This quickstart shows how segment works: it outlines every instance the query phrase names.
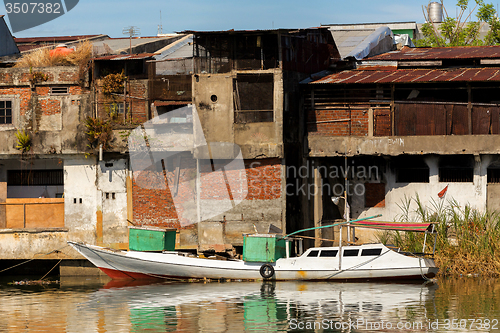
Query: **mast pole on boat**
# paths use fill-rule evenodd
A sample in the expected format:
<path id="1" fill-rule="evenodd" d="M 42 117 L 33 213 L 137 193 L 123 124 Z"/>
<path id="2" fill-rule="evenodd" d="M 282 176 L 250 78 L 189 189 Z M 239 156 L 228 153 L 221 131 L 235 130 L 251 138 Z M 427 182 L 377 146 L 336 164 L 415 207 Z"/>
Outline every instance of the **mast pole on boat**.
<path id="1" fill-rule="evenodd" d="M 344 215 L 347 222 L 349 222 L 350 216 L 350 208 L 348 202 L 348 198 L 347 196 L 349 183 L 348 182 L 348 167 L 347 150 L 347 146 L 345 149 L 345 169 L 344 173 L 345 177 L 344 192 Z M 350 223 L 347 223 L 347 241 L 349 242 L 351 241 L 350 232 L 351 230 Z"/>

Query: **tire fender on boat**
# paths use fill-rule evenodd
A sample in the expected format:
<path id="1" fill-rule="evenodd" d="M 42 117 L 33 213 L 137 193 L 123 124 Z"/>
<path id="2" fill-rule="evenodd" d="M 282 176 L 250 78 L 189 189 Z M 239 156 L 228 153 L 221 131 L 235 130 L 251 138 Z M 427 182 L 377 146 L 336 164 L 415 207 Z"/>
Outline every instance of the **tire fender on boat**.
<path id="1" fill-rule="evenodd" d="M 274 269 L 272 265 L 265 263 L 267 264 L 263 264 L 260 269 L 260 275 L 265 279 L 270 279 L 275 274 Z"/>

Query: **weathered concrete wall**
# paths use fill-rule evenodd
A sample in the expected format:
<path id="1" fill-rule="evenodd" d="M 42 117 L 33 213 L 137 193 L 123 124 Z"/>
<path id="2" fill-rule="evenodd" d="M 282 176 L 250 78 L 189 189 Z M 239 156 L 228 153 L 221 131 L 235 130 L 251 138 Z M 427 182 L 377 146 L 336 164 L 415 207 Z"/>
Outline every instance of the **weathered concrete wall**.
<path id="1" fill-rule="evenodd" d="M 193 103 L 196 105 L 207 142 L 228 142 L 238 144 L 241 148 L 244 159 L 283 157 L 283 73 L 279 70 L 264 70 L 262 71 L 245 71 L 244 74 L 261 74 L 265 73 L 274 75 L 274 121 L 253 123 L 235 124 L 234 117 L 234 101 L 233 83 L 237 76 L 237 72 L 222 74 L 198 74 L 193 77 Z"/>
<path id="2" fill-rule="evenodd" d="M 233 75 L 211 74 L 194 75 L 193 86 L 193 102 L 196 106 L 205 137 L 207 142 L 234 142 L 234 131 L 233 126 L 234 122 L 233 93 Z"/>
<path id="3" fill-rule="evenodd" d="M 309 157 L 323 157 L 344 156 L 346 150 L 348 156 L 361 155 L 383 155 L 394 156 L 406 154 L 410 155 L 421 154 L 441 154 L 445 155 L 466 154 L 496 154 L 500 153 L 500 136 L 496 135 L 452 135 L 448 136 L 416 136 L 394 137 L 340 137 L 308 136 L 308 143 L 310 151 Z"/>
<path id="4" fill-rule="evenodd" d="M 31 152 L 37 154 L 62 153 L 71 153 L 84 152 L 86 148 L 85 130 L 81 123 L 90 113 L 90 93 L 85 87 L 88 83 L 88 75 L 80 75 L 78 67 L 61 66 L 59 67 L 48 67 L 32 69 L 32 74 L 29 68 L 8 68 L 0 69 L 0 99 L 12 102 L 12 109 L 13 115 L 12 124 L 5 124 L 0 126 L 0 142 L 5 143 L 0 146 L 0 153 L 4 154 L 1 158 L 11 158 L 5 154 L 20 155 L 20 151 L 15 148 L 16 144 L 15 132 L 19 129 L 29 132 L 32 140 Z M 49 89 L 54 86 L 61 87 L 68 87 L 68 94 L 56 94 Z M 33 73 L 40 73 L 45 79 L 35 79 Z"/>
<path id="5" fill-rule="evenodd" d="M 65 161 L 65 185 L 65 227 L 69 229 L 70 236 L 74 240 L 118 248 L 126 247 L 128 241 L 127 218 L 127 205 L 126 178 L 128 171 L 127 162 L 123 160 L 116 160 L 102 161 L 95 165 L 95 159 L 88 159 L 82 158 Z"/>
<path id="6" fill-rule="evenodd" d="M 3 259 L 61 259 L 82 258 L 72 250 L 66 242 L 72 238 L 69 234 L 67 229 L 52 229 L 0 229 L 0 258 Z M 59 252 L 52 252 L 57 249 Z M 50 256 L 46 254 L 51 253 Z"/>

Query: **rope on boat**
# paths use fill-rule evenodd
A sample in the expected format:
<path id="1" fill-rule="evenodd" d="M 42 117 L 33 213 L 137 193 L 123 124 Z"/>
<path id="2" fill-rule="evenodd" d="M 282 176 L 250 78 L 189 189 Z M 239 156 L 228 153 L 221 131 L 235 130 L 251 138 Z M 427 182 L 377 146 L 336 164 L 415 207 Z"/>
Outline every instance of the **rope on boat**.
<path id="1" fill-rule="evenodd" d="M 0 273 L 2 273 L 6 271 L 22 265 L 34 260 L 40 259 L 44 257 L 53 253 L 57 253 L 69 246 L 68 244 L 58 249 L 52 251 L 48 253 L 42 255 L 38 257 L 35 257 L 33 258 L 20 263 L 5 269 L 1 270 Z M 56 267 L 54 266 L 55 267 L 51 269 L 51 271 Z M 60 263 L 59 261 L 58 265 Z M 50 274 L 50 271 L 49 272 Z"/>
<path id="2" fill-rule="evenodd" d="M 419 259 L 419 263 L 420 273 L 423 279 L 428 282 L 433 282 L 433 280 L 428 278 L 423 273 L 421 262 L 422 259 L 425 259 L 422 257 L 420 257 L 412 253 L 407 253 L 410 255 L 414 257 Z"/>
<path id="3" fill-rule="evenodd" d="M 54 269 L 62 262 L 62 259 L 60 259 L 58 263 L 43 276 L 40 280 L 42 280 Z"/>
<path id="4" fill-rule="evenodd" d="M 422 258 L 423 259 L 422 257 L 418 257 L 419 261 L 420 271 L 421 275 L 425 281 L 426 280 L 428 282 L 432 282 L 432 280 L 426 277 L 425 274 L 423 274 L 421 262 Z"/>

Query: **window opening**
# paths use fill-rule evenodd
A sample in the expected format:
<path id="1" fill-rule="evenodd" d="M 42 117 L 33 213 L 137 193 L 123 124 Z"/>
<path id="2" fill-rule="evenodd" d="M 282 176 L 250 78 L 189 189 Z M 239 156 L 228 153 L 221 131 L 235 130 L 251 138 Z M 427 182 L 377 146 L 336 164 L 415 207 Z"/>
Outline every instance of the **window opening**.
<path id="1" fill-rule="evenodd" d="M 306 256 L 311 257 L 317 257 L 319 252 L 318 250 L 313 250 Z"/>
<path id="2" fill-rule="evenodd" d="M 347 257 L 352 256 L 358 256 L 359 250 L 357 249 L 347 249 L 349 250 L 344 250 L 344 252 L 343 256 Z"/>
<path id="3" fill-rule="evenodd" d="M 381 254 L 382 250 L 381 248 L 377 249 L 363 249 L 361 255 L 362 256 L 377 256 Z"/>
<path id="4" fill-rule="evenodd" d="M 7 180 L 8 186 L 60 186 L 64 185 L 64 176 L 62 168 L 61 170 L 8 170 L 7 175 Z"/>
<path id="5" fill-rule="evenodd" d="M 322 250 L 320 254 L 320 257 L 336 257 L 336 256 L 338 252 L 338 250 Z"/>
<path id="6" fill-rule="evenodd" d="M 60 87 L 50 87 L 50 94 L 55 95 L 64 95 L 69 94 L 69 87 L 64 87 L 58 86 Z"/>
<path id="7" fill-rule="evenodd" d="M 10 101 L 0 101 L 0 124 L 12 124 L 12 102 Z"/>

